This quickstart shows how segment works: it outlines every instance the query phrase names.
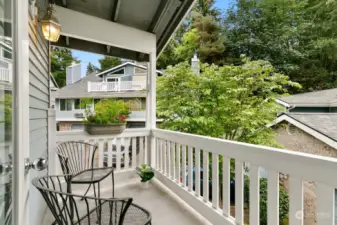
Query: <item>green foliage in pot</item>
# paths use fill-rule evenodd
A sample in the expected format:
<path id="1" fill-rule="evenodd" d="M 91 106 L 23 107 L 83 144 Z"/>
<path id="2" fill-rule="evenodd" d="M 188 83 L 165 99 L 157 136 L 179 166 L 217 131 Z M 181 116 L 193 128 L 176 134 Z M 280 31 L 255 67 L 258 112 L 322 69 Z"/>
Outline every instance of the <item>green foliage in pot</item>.
<path id="1" fill-rule="evenodd" d="M 86 111 L 86 115 L 85 122 L 88 124 L 104 125 L 125 124 L 126 120 L 130 113 L 129 106 L 130 105 L 122 100 L 105 99 L 95 104 L 95 109 L 93 113 L 90 109 Z"/>
<path id="2" fill-rule="evenodd" d="M 146 182 L 151 180 L 154 176 L 154 172 L 153 168 L 150 167 L 145 164 L 141 164 L 143 165 L 141 167 L 137 167 L 136 169 L 136 173 L 140 176 L 141 180 L 141 182 Z"/>

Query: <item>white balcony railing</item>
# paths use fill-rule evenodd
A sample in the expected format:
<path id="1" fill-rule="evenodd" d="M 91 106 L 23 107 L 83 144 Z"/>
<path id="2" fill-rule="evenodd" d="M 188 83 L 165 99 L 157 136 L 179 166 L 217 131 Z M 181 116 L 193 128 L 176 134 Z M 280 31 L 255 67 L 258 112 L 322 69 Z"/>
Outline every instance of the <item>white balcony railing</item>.
<path id="1" fill-rule="evenodd" d="M 124 170 L 135 169 L 136 167 L 148 162 L 147 149 L 147 139 L 150 133 L 149 129 L 126 129 L 122 134 L 116 135 L 97 135 L 93 136 L 84 131 L 69 131 L 57 132 L 56 142 L 75 141 L 84 141 L 88 143 L 98 145 L 97 154 L 95 160 L 95 165 L 99 167 L 106 166 L 112 167 L 113 165 L 116 169 L 116 173 Z M 61 168 L 57 168 L 57 174 L 62 173 L 60 169 Z"/>
<path id="2" fill-rule="evenodd" d="M 289 225 L 303 225 L 305 212 L 303 204 L 304 194 L 304 181 L 309 181 L 314 183 L 316 187 L 316 204 L 315 209 L 316 225 L 334 224 L 335 208 L 335 196 L 337 163 L 336 159 L 301 153 L 285 150 L 230 141 L 202 136 L 157 129 L 150 130 L 146 129 L 127 129 L 121 135 L 91 136 L 84 132 L 57 132 L 56 141 L 84 141 L 98 145 L 98 152 L 97 159 L 98 166 L 108 165 L 116 167 L 116 172 L 133 169 L 143 163 L 151 163 L 156 171 L 156 179 L 168 188 L 213 224 L 243 225 L 245 216 L 244 189 L 245 175 L 249 177 L 249 224 L 254 225 L 260 224 L 260 191 L 259 184 L 261 167 L 267 174 L 267 217 L 268 224 L 279 225 L 279 193 L 280 173 L 287 175 L 289 183 L 288 191 L 289 197 Z M 230 206 L 231 181 L 230 174 L 231 160 L 235 160 L 235 206 Z M 235 217 L 231 212 L 231 207 L 235 207 Z M 153 149 L 148 147 L 151 142 L 155 144 Z M 139 144 L 134 144 L 139 136 Z"/>
<path id="3" fill-rule="evenodd" d="M 9 69 L 1 68 L 0 69 L 0 81 L 2 81 L 12 83 L 12 75 Z"/>
<path id="4" fill-rule="evenodd" d="M 136 91 L 140 91 L 146 89 L 146 81 L 123 81 L 119 82 L 88 82 L 88 92 L 117 92 Z"/>

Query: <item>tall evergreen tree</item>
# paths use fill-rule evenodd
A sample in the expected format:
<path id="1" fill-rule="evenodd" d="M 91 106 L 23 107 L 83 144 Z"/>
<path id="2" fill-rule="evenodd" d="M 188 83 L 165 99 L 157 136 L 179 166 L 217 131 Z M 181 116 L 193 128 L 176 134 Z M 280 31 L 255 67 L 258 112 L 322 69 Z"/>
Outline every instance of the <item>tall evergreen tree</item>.
<path id="1" fill-rule="evenodd" d="M 66 68 L 71 65 L 72 65 L 73 62 L 77 63 L 81 62 L 71 55 L 72 54 L 71 50 L 65 48 L 53 47 L 52 46 L 51 53 L 51 72 L 60 88 L 66 85 Z"/>
<path id="2" fill-rule="evenodd" d="M 90 62 L 89 63 L 87 66 L 86 76 L 87 75 L 88 75 L 94 72 L 97 72 L 98 70 L 98 68 Z"/>
<path id="3" fill-rule="evenodd" d="M 215 0 L 198 0 L 195 6 L 190 14 L 174 35 L 164 51 L 159 58 L 157 64 L 159 69 L 166 69 L 167 66 L 176 64 L 183 61 L 189 61 L 195 52 L 197 52 L 204 57 L 204 53 L 210 53 L 211 57 L 205 57 L 205 62 L 219 53 L 224 46 L 219 39 L 220 29 L 219 22 L 221 18 L 221 11 L 215 7 Z M 200 45 L 204 48 L 199 52 Z M 214 52 L 209 50 L 213 48 Z M 195 41 L 199 43 L 191 43 Z"/>
<path id="4" fill-rule="evenodd" d="M 100 71 L 103 71 L 119 65 L 123 63 L 122 62 L 120 58 L 109 56 L 105 56 L 101 59 L 99 59 L 100 67 Z"/>

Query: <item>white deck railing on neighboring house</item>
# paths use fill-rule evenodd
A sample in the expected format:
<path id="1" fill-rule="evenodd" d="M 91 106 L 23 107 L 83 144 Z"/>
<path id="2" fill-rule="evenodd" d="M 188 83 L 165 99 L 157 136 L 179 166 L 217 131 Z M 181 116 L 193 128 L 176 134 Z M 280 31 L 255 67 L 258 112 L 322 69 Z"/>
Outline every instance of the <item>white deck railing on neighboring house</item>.
<path id="1" fill-rule="evenodd" d="M 88 92 L 117 92 L 134 91 L 138 91 L 145 90 L 146 88 L 146 81 L 122 81 L 120 82 L 88 82 Z"/>
<path id="2" fill-rule="evenodd" d="M 4 81 L 7 82 L 12 83 L 12 75 L 9 69 L 1 68 L 0 69 L 0 81 Z"/>
<path id="3" fill-rule="evenodd" d="M 149 163 L 151 157 L 153 161 L 151 163 L 156 172 L 155 178 L 170 189 L 184 201 L 191 206 L 213 224 L 236 225 L 243 225 L 245 216 L 244 189 L 245 177 L 249 176 L 249 225 L 260 225 L 260 168 L 264 168 L 267 174 L 267 217 L 268 224 L 279 225 L 279 186 L 281 173 L 287 175 L 289 200 L 289 225 L 303 225 L 303 202 L 304 198 L 303 181 L 315 182 L 316 190 L 316 204 L 315 208 L 316 224 L 321 225 L 333 225 L 335 218 L 335 189 L 337 185 L 336 173 L 337 169 L 337 160 L 335 159 L 268 147 L 230 141 L 202 136 L 157 129 L 150 130 L 146 129 L 127 129 L 120 135 L 91 136 L 84 132 L 57 132 L 55 141 L 83 141 L 98 145 L 97 161 L 99 167 L 105 164 L 116 167 L 116 171 L 130 170 L 143 163 Z M 231 166 L 234 159 L 235 201 L 235 206 L 231 206 Z M 235 216 L 231 215 L 231 207 L 235 207 Z M 139 136 L 139 145 L 134 144 Z M 148 147 L 154 143 L 153 148 Z"/>

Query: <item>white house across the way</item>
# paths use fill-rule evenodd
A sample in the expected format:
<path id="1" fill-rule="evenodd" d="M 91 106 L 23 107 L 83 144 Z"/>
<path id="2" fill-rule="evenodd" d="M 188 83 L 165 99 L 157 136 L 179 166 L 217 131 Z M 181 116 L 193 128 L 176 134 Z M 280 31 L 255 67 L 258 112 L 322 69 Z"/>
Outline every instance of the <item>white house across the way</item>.
<path id="1" fill-rule="evenodd" d="M 55 103 L 57 127 L 59 131 L 84 130 L 83 120 L 85 116 L 85 111 L 88 107 L 93 111 L 95 107 L 95 103 L 103 99 L 110 98 L 121 99 L 130 103 L 130 109 L 131 113 L 127 121 L 127 128 L 134 128 L 145 127 L 146 107 L 146 87 L 147 67 L 147 63 L 139 63 L 127 61 L 122 64 L 98 73 L 94 72 L 86 76 L 82 76 L 81 64 L 73 65 L 67 68 L 66 73 L 67 79 L 67 85 L 55 92 Z M 80 100 L 84 98 L 89 98 L 93 99 L 92 104 L 85 107 L 81 106 Z M 157 70 L 157 75 L 159 76 L 163 73 Z"/>

